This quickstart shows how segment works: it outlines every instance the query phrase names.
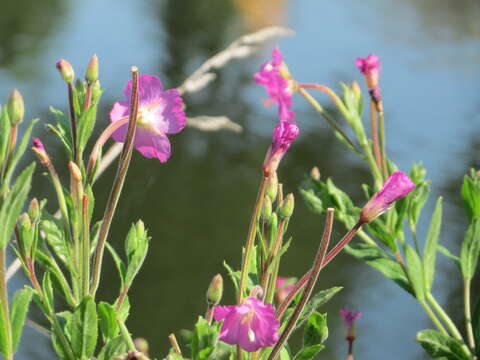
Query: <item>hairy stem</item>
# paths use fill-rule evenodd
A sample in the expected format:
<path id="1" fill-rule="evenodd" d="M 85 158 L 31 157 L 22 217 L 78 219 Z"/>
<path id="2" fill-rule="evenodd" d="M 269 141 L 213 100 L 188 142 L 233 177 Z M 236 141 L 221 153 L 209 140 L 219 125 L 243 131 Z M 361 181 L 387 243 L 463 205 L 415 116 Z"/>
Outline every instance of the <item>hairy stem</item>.
<path id="1" fill-rule="evenodd" d="M 4 326 L 2 326 L 5 338 L 6 344 L 6 348 L 1 350 L 7 360 L 13 360 L 13 347 L 12 332 L 9 311 L 8 294 L 6 278 L 6 253 L 5 248 L 2 249 L 0 249 L 0 291 L 1 313 L 1 319 Z"/>

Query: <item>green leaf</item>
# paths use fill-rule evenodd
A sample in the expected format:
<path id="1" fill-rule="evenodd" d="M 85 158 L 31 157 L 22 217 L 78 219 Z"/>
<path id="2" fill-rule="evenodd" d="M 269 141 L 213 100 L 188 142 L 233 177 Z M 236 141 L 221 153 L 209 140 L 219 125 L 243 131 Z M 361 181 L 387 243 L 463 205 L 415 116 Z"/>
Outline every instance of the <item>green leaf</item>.
<path id="1" fill-rule="evenodd" d="M 464 239 L 461 246 L 460 258 L 460 262 L 462 275 L 465 280 L 471 280 L 475 272 L 477 266 L 480 249 L 480 218 L 476 219 L 472 220 L 468 228 Z"/>
<path id="2" fill-rule="evenodd" d="M 320 291 L 317 293 L 308 301 L 299 318 L 296 327 L 297 329 L 302 326 L 316 310 L 322 305 L 329 301 L 334 295 L 340 291 L 344 287 L 333 287 L 328 289 Z"/>
<path id="3" fill-rule="evenodd" d="M 117 269 L 119 276 L 121 284 L 120 290 L 122 291 L 124 289 L 125 285 L 125 281 L 126 269 L 124 264 L 120 257 L 113 247 L 107 242 L 106 243 L 106 247 L 110 253 L 113 259 Z"/>
<path id="4" fill-rule="evenodd" d="M 192 360 L 201 360 L 210 359 L 215 349 L 218 339 L 219 332 L 216 326 L 209 326 L 207 321 L 200 316 L 195 326 L 193 337 L 191 344 L 191 348 Z"/>
<path id="5" fill-rule="evenodd" d="M 414 230 L 418 222 L 421 211 L 425 204 L 428 199 L 430 188 L 430 184 L 426 181 L 422 181 L 424 182 L 419 183 L 409 196 L 410 197 L 408 213 L 408 220 L 410 229 Z"/>
<path id="6" fill-rule="evenodd" d="M 447 248 L 442 245 L 439 244 L 437 248 L 438 252 L 439 252 L 446 257 L 452 260 L 459 268 L 460 270 L 460 257 L 459 257 L 455 255 Z"/>
<path id="7" fill-rule="evenodd" d="M 317 312 L 313 312 L 309 317 L 305 325 L 304 333 L 303 337 L 304 347 L 309 347 L 315 345 L 322 344 L 328 337 L 327 314 L 321 314 Z"/>
<path id="8" fill-rule="evenodd" d="M 5 106 L 1 108 L 0 109 L 0 166 L 3 165 L 3 161 L 5 160 L 6 152 L 9 140 L 10 126 L 10 122 L 6 106 Z"/>
<path id="9" fill-rule="evenodd" d="M 65 265 L 70 266 L 70 260 L 68 246 L 63 231 L 56 222 L 55 220 L 43 220 L 40 224 L 40 228 L 45 234 L 45 238 L 47 241 L 48 245 L 52 248 L 53 252 Z"/>
<path id="10" fill-rule="evenodd" d="M 303 347 L 295 356 L 293 360 L 313 360 L 318 353 L 325 348 L 325 346 L 321 344 L 317 344 L 319 345 L 314 345 Z"/>
<path id="11" fill-rule="evenodd" d="M 13 232 L 18 216 L 19 216 L 30 189 L 32 175 L 35 168 L 35 163 L 33 163 L 25 169 L 18 177 L 10 192 L 6 196 L 0 208 L 0 227 L 0 248 L 5 248 Z"/>
<path id="12" fill-rule="evenodd" d="M 16 292 L 12 301 L 11 310 L 12 337 L 13 349 L 14 353 L 17 348 L 21 337 L 22 331 L 30 302 L 32 298 L 33 292 L 31 288 L 26 287 Z"/>
<path id="13" fill-rule="evenodd" d="M 382 219 L 378 218 L 373 221 L 367 224 L 366 225 L 368 231 L 380 241 L 387 246 L 394 252 L 397 251 L 397 246 L 395 240 L 395 236 L 393 236 L 387 228 L 385 223 Z"/>
<path id="14" fill-rule="evenodd" d="M 445 358 L 449 360 L 471 360 L 471 358 L 462 347 L 462 343 L 459 341 L 449 336 L 434 330 L 423 330 L 419 332 L 418 331 L 416 339 L 430 356 L 435 359 L 440 358 Z"/>
<path id="15" fill-rule="evenodd" d="M 311 211 L 315 214 L 319 215 L 323 214 L 325 210 L 323 206 L 322 200 L 316 196 L 313 190 L 314 189 L 300 189 L 300 192 L 303 198 L 305 203 L 309 209 Z"/>
<path id="16" fill-rule="evenodd" d="M 126 272 L 125 277 L 125 283 L 129 288 L 133 280 L 139 271 L 142 265 L 147 254 L 149 243 L 150 238 L 147 234 L 142 221 L 138 221 L 135 225 L 132 226 L 127 236 L 125 245 L 125 249 L 128 263 Z"/>
<path id="17" fill-rule="evenodd" d="M 69 326 L 73 351 L 75 356 L 79 359 L 90 358 L 94 353 L 97 341 L 98 330 L 97 323 L 98 322 L 95 301 L 88 295 L 75 310 Z"/>
<path id="18" fill-rule="evenodd" d="M 78 125 L 78 137 L 77 135 L 78 143 L 79 152 L 83 152 L 91 135 L 95 125 L 97 114 L 97 104 L 92 104 L 86 111 L 85 110 L 77 121 Z"/>
<path id="19" fill-rule="evenodd" d="M 98 308 L 99 325 L 103 335 L 104 341 L 105 342 L 117 336 L 119 332 L 118 322 L 117 321 L 115 308 L 111 305 L 103 301 L 99 303 Z"/>
<path id="20" fill-rule="evenodd" d="M 123 354 L 126 352 L 127 348 L 126 344 L 122 336 L 119 336 L 107 342 L 100 352 L 99 357 L 98 355 L 97 360 L 110 360 L 115 358 L 115 356 Z"/>
<path id="21" fill-rule="evenodd" d="M 442 197 L 439 197 L 436 204 L 431 220 L 426 240 L 423 257 L 423 261 L 425 280 L 426 291 L 428 292 L 431 290 L 434 278 L 436 258 L 436 254 L 438 247 L 438 242 L 441 228 L 442 216 Z"/>
<path id="22" fill-rule="evenodd" d="M 420 301 L 425 301 L 425 292 L 426 286 L 425 286 L 423 266 L 422 262 L 419 255 L 411 246 L 407 246 L 405 250 L 405 255 L 407 268 L 407 272 L 413 289 L 416 297 Z"/>
<path id="23" fill-rule="evenodd" d="M 401 266 L 383 250 L 377 246 L 363 243 L 353 242 L 350 245 L 345 247 L 346 252 L 363 261 L 368 265 L 378 270 L 386 277 L 392 280 L 408 292 L 413 295 L 413 291 L 407 279 Z"/>
<path id="24" fill-rule="evenodd" d="M 51 278 L 51 273 L 48 271 L 46 271 L 43 277 L 42 282 L 42 289 L 44 293 L 44 300 L 49 311 L 52 312 L 54 309 L 54 301 L 53 288 Z"/>
<path id="25" fill-rule="evenodd" d="M 480 177 L 472 168 L 470 176 L 465 175 L 463 184 L 461 189 L 461 193 L 464 203 L 465 208 L 468 216 L 470 220 L 480 218 Z"/>

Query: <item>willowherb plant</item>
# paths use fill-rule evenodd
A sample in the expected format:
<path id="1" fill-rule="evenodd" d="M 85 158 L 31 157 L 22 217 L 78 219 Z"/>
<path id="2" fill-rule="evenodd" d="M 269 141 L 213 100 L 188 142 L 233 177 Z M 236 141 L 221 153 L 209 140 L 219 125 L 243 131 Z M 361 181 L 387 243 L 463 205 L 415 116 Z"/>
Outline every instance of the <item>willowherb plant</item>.
<path id="1" fill-rule="evenodd" d="M 478 321 L 472 321 L 470 286 L 477 265 L 480 248 L 480 174 L 473 171 L 465 178 L 462 193 L 470 222 L 459 258 L 438 244 L 442 208 L 441 197 L 437 202 L 422 252 L 416 230 L 422 208 L 427 199 L 430 184 L 421 165 L 414 165 L 409 175 L 397 169 L 386 153 L 383 105 L 380 87 L 380 61 L 375 55 L 357 59 L 356 64 L 365 76 L 370 100 L 371 140 L 367 135 L 362 121 L 363 99 L 358 83 L 342 84 L 343 98 L 324 85 L 297 82 L 285 63 L 279 49 L 275 47 L 271 60 L 262 65 L 254 80 L 265 87 L 270 103 L 277 104 L 279 123 L 273 128 L 272 140 L 259 173 L 260 183 L 238 271 L 224 263 L 236 291 L 236 305 L 222 305 L 223 279 L 220 274 L 214 276 L 206 292 L 207 308 L 205 317 L 200 316 L 192 331 L 183 331 L 189 355 L 182 348 L 174 334 L 170 335 L 171 348 L 165 358 L 171 360 L 212 360 L 216 359 L 261 360 L 312 360 L 322 350 L 328 334 L 327 315 L 316 310 L 342 288 L 335 287 L 312 294 L 321 271 L 343 249 L 381 272 L 416 298 L 436 327 L 417 333 L 417 340 L 432 358 L 455 359 L 475 359 L 478 354 Z M 34 120 L 16 148 L 17 125 L 23 120 L 23 102 L 19 93 L 14 91 L 0 114 L 0 223 L 5 224 L 0 230 L 0 349 L 5 359 L 11 360 L 17 347 L 29 304 L 33 297 L 50 325 L 53 348 L 60 359 L 149 359 L 148 345 L 143 339 L 134 341 L 126 325 L 130 305 L 128 293 L 147 255 L 150 238 L 141 220 L 133 224 L 125 240 L 125 253 L 120 256 L 107 239 L 135 147 L 143 156 L 165 162 L 170 158 L 171 150 L 167 134 L 179 133 L 186 125 L 184 104 L 178 89 L 164 90 L 160 78 L 144 74 L 140 75 L 135 67 L 124 91 L 126 100 L 115 103 L 110 113 L 110 121 L 93 145 L 90 155 L 85 153 L 97 119 L 97 108 L 101 95 L 97 57 L 93 56 L 88 65 L 84 81 L 75 80 L 73 66 L 63 59 L 55 64 L 67 88 L 69 115 L 52 108 L 56 123 L 47 127 L 63 143 L 68 159 L 69 181 L 60 178 L 50 155 L 40 139 L 33 139 L 33 151 L 46 171 L 55 191 L 59 212 L 55 216 L 45 211 L 45 201 L 32 200 L 27 212 L 20 214 L 29 190 L 34 164 L 23 171 L 11 186 L 12 173 L 27 145 Z M 325 119 L 340 140 L 367 161 L 372 175 L 372 185 L 363 185 L 367 200 L 362 208 L 356 207 L 347 194 L 335 186 L 331 179 L 321 180 L 319 169 L 314 169 L 301 187 L 302 196 L 313 211 L 326 216 L 325 227 L 310 269 L 297 281 L 279 276 L 282 258 L 291 244 L 286 232 L 294 210 L 294 194 L 285 194 L 278 174 L 282 161 L 300 132 L 292 107 L 294 93 L 302 95 Z M 438 250 L 459 264 L 464 283 L 466 338 L 432 294 L 436 256 Z M 103 216 L 97 222 L 93 218 L 95 193 L 94 186 L 104 146 L 109 138 L 124 143 Z M 13 236 L 15 251 L 31 284 L 16 294 L 9 307 L 5 273 L 5 249 Z M 119 290 L 115 299 L 101 300 L 97 297 L 105 249 L 111 254 L 120 276 Z M 320 90 L 330 97 L 357 139 L 351 139 L 333 117 L 309 94 L 308 89 Z M 353 344 L 356 338 L 355 323 L 361 314 L 342 308 L 341 315 L 345 321 L 348 346 L 347 359 L 353 359 Z M 330 248 L 334 215 L 347 228 L 347 233 Z M 288 344 L 289 336 L 303 326 L 303 344 L 295 353 Z M 41 279 L 36 276 L 40 267 L 43 274 Z M 363 241 L 352 241 L 356 236 Z"/>

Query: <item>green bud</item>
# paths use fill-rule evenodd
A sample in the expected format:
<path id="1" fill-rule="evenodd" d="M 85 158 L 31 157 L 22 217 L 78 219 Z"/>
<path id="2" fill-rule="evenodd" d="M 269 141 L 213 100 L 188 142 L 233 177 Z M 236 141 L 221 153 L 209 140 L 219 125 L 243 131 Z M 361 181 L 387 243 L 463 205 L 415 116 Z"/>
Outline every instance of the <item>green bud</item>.
<path id="1" fill-rule="evenodd" d="M 142 338 L 136 338 L 134 341 L 135 348 L 140 352 L 144 354 L 148 354 L 149 349 L 149 345 L 146 339 Z"/>
<path id="2" fill-rule="evenodd" d="M 351 88 L 353 93 L 357 99 L 358 100 L 360 100 L 362 95 L 360 87 L 357 81 L 353 81 L 352 84 Z"/>
<path id="3" fill-rule="evenodd" d="M 288 218 L 292 215 L 294 208 L 294 198 L 293 194 L 289 193 L 283 201 L 279 208 L 278 213 L 279 216 L 281 220 Z"/>
<path id="4" fill-rule="evenodd" d="M 40 218 L 40 209 L 38 201 L 36 198 L 33 198 L 30 203 L 29 209 L 28 210 L 28 214 L 33 222 L 37 222 Z"/>
<path id="5" fill-rule="evenodd" d="M 265 193 L 270 198 L 272 202 L 276 199 L 278 190 L 278 180 L 277 175 L 274 171 L 269 177 L 267 180 L 267 183 Z"/>
<path id="6" fill-rule="evenodd" d="M 321 176 L 320 172 L 318 168 L 319 167 L 313 167 L 311 170 L 310 175 L 313 180 L 318 181 L 320 180 Z"/>
<path id="7" fill-rule="evenodd" d="M 272 213 L 272 201 L 269 196 L 265 196 L 262 208 L 261 215 L 262 220 L 267 221 L 269 220 Z"/>
<path id="8" fill-rule="evenodd" d="M 97 80 L 98 80 L 99 69 L 98 60 L 97 56 L 94 54 L 90 60 L 87 67 L 85 78 L 88 84 L 91 84 Z"/>
<path id="9" fill-rule="evenodd" d="M 11 93 L 9 97 L 7 106 L 7 110 L 11 125 L 14 126 L 22 122 L 24 117 L 24 104 L 23 97 L 17 89 L 14 89 Z"/>
<path id="10" fill-rule="evenodd" d="M 30 230 L 32 226 L 32 223 L 30 218 L 28 214 L 27 213 L 23 213 L 20 217 L 20 227 L 27 230 Z"/>
<path id="11" fill-rule="evenodd" d="M 223 280 L 222 275 L 218 274 L 213 277 L 213 278 L 208 288 L 206 297 L 207 299 L 207 304 L 210 306 L 217 305 L 220 301 L 222 297 L 223 291 Z"/>
<path id="12" fill-rule="evenodd" d="M 68 83 L 72 83 L 74 79 L 74 71 L 72 65 L 67 61 L 63 59 L 61 59 L 56 63 L 56 67 L 60 74 L 63 80 Z"/>

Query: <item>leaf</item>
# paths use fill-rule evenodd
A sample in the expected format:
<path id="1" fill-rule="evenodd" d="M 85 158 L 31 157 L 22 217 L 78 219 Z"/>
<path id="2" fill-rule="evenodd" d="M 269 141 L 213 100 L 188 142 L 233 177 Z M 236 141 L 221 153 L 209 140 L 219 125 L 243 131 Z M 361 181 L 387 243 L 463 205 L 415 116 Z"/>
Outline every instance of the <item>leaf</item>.
<path id="1" fill-rule="evenodd" d="M 446 257 L 450 259 L 460 268 L 460 258 L 452 253 L 449 249 L 439 244 L 437 248 L 438 252 L 439 252 Z"/>
<path id="2" fill-rule="evenodd" d="M 472 220 L 469 226 L 461 246 L 460 258 L 460 262 L 462 275 L 465 280 L 471 280 L 475 272 L 477 266 L 480 249 L 480 218 Z"/>
<path id="3" fill-rule="evenodd" d="M 317 197 L 312 189 L 300 189 L 300 192 L 303 198 L 305 203 L 309 209 L 311 211 L 315 214 L 321 215 L 323 214 L 325 210 L 321 199 Z"/>
<path id="4" fill-rule="evenodd" d="M 68 247 L 64 234 L 63 230 L 57 225 L 56 221 L 52 220 L 43 220 L 40 224 L 40 228 L 45 234 L 45 238 L 47 241 L 48 245 L 52 248 L 53 252 L 65 265 L 70 266 L 70 259 Z"/>
<path id="5" fill-rule="evenodd" d="M 104 342 L 106 342 L 111 339 L 112 339 L 118 335 L 119 331 L 118 323 L 116 317 L 116 313 L 115 308 L 111 305 L 103 301 L 99 303 L 98 308 L 99 325 L 102 332 L 104 338 Z"/>
<path id="6" fill-rule="evenodd" d="M 423 330 L 419 332 L 418 331 L 416 339 L 430 356 L 435 359 L 438 358 L 445 358 L 449 360 L 471 360 L 471 358 L 462 347 L 462 343 L 459 341 L 447 335 L 444 335 L 437 331 L 433 330 Z"/>
<path id="7" fill-rule="evenodd" d="M 207 321 L 200 316 L 195 326 L 193 337 L 191 344 L 191 348 L 192 360 L 202 360 L 209 359 L 213 352 L 218 341 L 218 336 L 219 334 L 217 328 L 214 326 L 209 326 Z"/>
<path id="8" fill-rule="evenodd" d="M 125 275 L 125 285 L 129 287 L 138 273 L 142 265 L 147 254 L 149 243 L 150 238 L 147 234 L 142 221 L 138 221 L 135 225 L 132 226 L 127 236 L 125 245 L 125 249 L 128 263 Z"/>
<path id="9" fill-rule="evenodd" d="M 80 117 L 77 122 L 78 124 L 78 133 L 77 137 L 78 141 L 78 147 L 80 152 L 83 152 L 91 135 L 95 125 L 97 114 L 97 104 L 92 104 L 88 109 L 84 111 Z"/>
<path id="10" fill-rule="evenodd" d="M 423 262 L 425 281 L 426 291 L 428 292 L 431 290 L 434 278 L 436 258 L 436 254 L 438 247 L 438 241 L 440 233 L 442 218 L 442 197 L 439 197 L 436 204 L 431 220 L 426 240 L 423 257 Z"/>
<path id="11" fill-rule="evenodd" d="M 471 221 L 476 218 L 480 218 L 480 178 L 472 168 L 470 176 L 465 175 L 461 190 L 461 194 L 463 199 L 465 208 L 468 216 Z"/>
<path id="12" fill-rule="evenodd" d="M 6 196 L 0 208 L 0 232 L 0 248 L 5 248 L 13 232 L 18 216 L 19 216 L 31 187 L 31 180 L 33 172 L 35 168 L 35 163 L 33 163 L 25 169 L 18 177 L 10 192 Z"/>
<path id="13" fill-rule="evenodd" d="M 75 356 L 80 359 L 86 358 L 90 358 L 94 353 L 97 341 L 98 330 L 97 325 L 97 314 L 95 302 L 90 296 L 87 296 L 75 310 L 69 326 L 73 351 Z"/>
<path id="14" fill-rule="evenodd" d="M 12 337 L 13 349 L 14 353 L 17 348 L 21 337 L 22 331 L 30 302 L 32 298 L 33 292 L 30 287 L 26 287 L 16 292 L 12 301 L 11 310 Z"/>
<path id="15" fill-rule="evenodd" d="M 303 347 L 295 356 L 293 360 L 313 360 L 318 353 L 325 348 L 325 346 L 321 344 L 317 344 L 319 345 L 312 345 L 307 347 Z"/>
<path id="16" fill-rule="evenodd" d="M 371 222 L 366 225 L 368 231 L 379 240 L 384 244 L 390 248 L 393 252 L 397 251 L 397 246 L 395 241 L 395 237 L 388 231 L 385 222 L 378 218 Z"/>
<path id="17" fill-rule="evenodd" d="M 304 333 L 303 337 L 304 347 L 308 347 L 320 344 L 324 342 L 328 337 L 327 314 L 321 314 L 317 312 L 313 312 L 309 317 L 305 325 Z"/>
<path id="18" fill-rule="evenodd" d="M 410 197 L 408 213 L 408 219 L 409 225 L 411 229 L 415 229 L 418 222 L 421 211 L 427 201 L 430 189 L 430 185 L 426 180 L 416 185 L 418 186 L 411 192 Z"/>
<path id="19" fill-rule="evenodd" d="M 113 259 L 117 269 L 120 279 L 121 285 L 120 289 L 121 291 L 124 289 L 125 285 L 125 281 L 126 269 L 124 264 L 120 257 L 113 247 L 107 242 L 106 243 L 106 247 L 110 253 Z"/>
<path id="20" fill-rule="evenodd" d="M 6 106 L 2 107 L 4 108 L 0 108 L 0 165 L 3 165 L 3 161 L 5 160 L 7 145 L 8 147 L 10 128 L 10 122 Z M 4 347 L 1 348 L 4 349 Z"/>
<path id="21" fill-rule="evenodd" d="M 58 354 L 61 359 L 73 359 L 73 353 L 71 348 L 70 339 L 70 334 L 68 331 L 68 325 L 71 321 L 73 315 L 71 312 L 65 311 L 66 312 L 61 312 L 54 315 L 56 317 L 57 321 L 60 325 L 61 330 L 65 338 L 66 344 L 63 343 L 60 339 L 60 337 L 57 331 L 52 331 L 52 343 L 56 353 Z M 66 345 L 69 348 L 65 348 Z"/>
<path id="22" fill-rule="evenodd" d="M 296 328 L 297 329 L 302 326 L 305 321 L 322 305 L 329 301 L 334 295 L 340 291 L 344 287 L 333 287 L 328 289 L 319 291 L 308 301 L 299 318 L 297 323 Z"/>
<path id="23" fill-rule="evenodd" d="M 107 342 L 100 352 L 99 357 L 98 355 L 97 360 L 109 360 L 114 359 L 116 355 L 119 355 L 125 353 L 127 348 L 126 344 L 122 336 L 119 336 Z"/>
<path id="24" fill-rule="evenodd" d="M 407 279 L 401 266 L 387 254 L 387 253 L 377 246 L 363 243 L 358 243 L 352 242 L 350 245 L 345 247 L 346 252 L 363 261 L 368 265 L 378 270 L 386 277 L 392 280 L 408 292 L 413 295 L 413 291 Z"/>
<path id="25" fill-rule="evenodd" d="M 53 289 L 51 278 L 51 273 L 48 271 L 46 271 L 43 277 L 42 282 L 42 289 L 44 293 L 44 300 L 49 311 L 51 312 L 54 310 Z"/>
<path id="26" fill-rule="evenodd" d="M 411 246 L 407 246 L 405 250 L 406 266 L 407 271 L 410 281 L 411 285 L 414 291 L 416 298 L 421 302 L 425 300 L 425 292 L 426 286 L 425 286 L 423 266 L 422 262 L 419 255 Z"/>

